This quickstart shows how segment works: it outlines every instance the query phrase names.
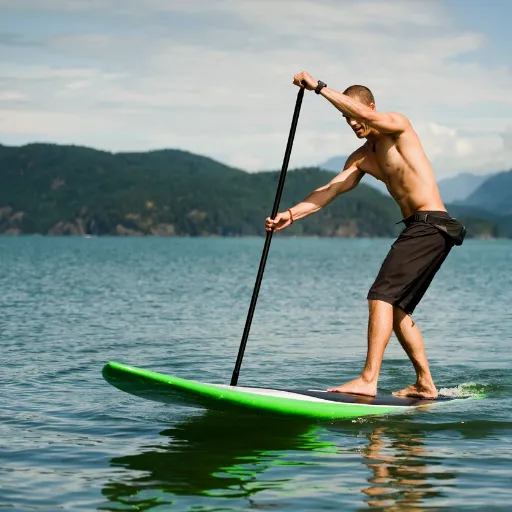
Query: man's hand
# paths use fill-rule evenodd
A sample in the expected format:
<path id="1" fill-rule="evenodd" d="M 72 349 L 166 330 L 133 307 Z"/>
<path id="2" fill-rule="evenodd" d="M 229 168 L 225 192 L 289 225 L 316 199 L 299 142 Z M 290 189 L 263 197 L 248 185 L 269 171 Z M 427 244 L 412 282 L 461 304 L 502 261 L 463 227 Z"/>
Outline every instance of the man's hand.
<path id="1" fill-rule="evenodd" d="M 293 80 L 293 84 L 297 86 L 306 88 L 308 90 L 313 90 L 318 86 L 318 81 L 312 77 L 306 72 L 300 72 L 295 75 Z"/>
<path id="2" fill-rule="evenodd" d="M 292 224 L 290 212 L 285 212 L 283 213 L 278 213 L 275 218 L 276 219 L 267 218 L 265 223 L 266 231 L 279 231 L 287 227 Z"/>

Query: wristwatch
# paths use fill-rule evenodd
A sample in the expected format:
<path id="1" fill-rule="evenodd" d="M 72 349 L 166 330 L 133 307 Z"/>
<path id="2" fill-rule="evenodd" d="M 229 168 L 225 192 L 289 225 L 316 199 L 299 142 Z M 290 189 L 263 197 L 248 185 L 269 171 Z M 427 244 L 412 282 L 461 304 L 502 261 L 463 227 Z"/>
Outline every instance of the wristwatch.
<path id="1" fill-rule="evenodd" d="M 316 88 L 315 89 L 315 93 L 319 95 L 322 89 L 323 88 L 327 86 L 327 84 L 322 81 L 319 80 Z"/>

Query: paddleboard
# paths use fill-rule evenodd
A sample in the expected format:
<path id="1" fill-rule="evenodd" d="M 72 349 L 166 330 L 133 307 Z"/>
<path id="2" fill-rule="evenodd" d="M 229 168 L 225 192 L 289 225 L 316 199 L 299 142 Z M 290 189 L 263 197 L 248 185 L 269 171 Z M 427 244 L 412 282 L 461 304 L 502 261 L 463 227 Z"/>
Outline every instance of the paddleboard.
<path id="1" fill-rule="evenodd" d="M 405 412 L 420 408 L 447 403 L 465 397 L 443 397 L 433 400 L 387 396 L 370 397 L 317 390 L 272 389 L 268 388 L 233 386 L 198 382 L 147 370 L 115 362 L 108 362 L 103 369 L 103 376 L 108 383 L 123 391 L 145 399 L 176 405 L 224 411 L 229 410 L 250 410 L 260 413 L 321 419 L 348 419 L 366 416 Z"/>

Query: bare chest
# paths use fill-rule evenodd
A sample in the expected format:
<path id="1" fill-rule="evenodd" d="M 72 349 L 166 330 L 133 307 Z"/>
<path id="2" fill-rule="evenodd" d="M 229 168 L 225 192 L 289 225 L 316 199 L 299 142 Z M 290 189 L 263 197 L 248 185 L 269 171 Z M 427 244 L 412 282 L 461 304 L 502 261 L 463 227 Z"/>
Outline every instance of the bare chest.
<path id="1" fill-rule="evenodd" d="M 387 184 L 400 178 L 406 166 L 406 164 L 402 156 L 399 152 L 393 139 L 387 137 L 379 139 L 377 142 L 368 142 L 367 153 L 364 160 L 364 171 Z"/>

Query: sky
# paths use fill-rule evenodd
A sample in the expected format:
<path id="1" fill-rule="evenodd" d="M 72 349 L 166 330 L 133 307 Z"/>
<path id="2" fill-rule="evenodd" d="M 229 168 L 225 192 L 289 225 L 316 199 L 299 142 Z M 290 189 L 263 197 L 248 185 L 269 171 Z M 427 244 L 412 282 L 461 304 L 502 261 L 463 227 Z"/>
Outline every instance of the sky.
<path id="1" fill-rule="evenodd" d="M 81 145 L 112 151 L 138 151 L 167 148 L 188 150 L 248 171 L 275 170 L 281 167 L 298 88 L 292 85 L 293 74 L 305 70 L 338 92 L 353 84 L 365 84 L 375 93 L 377 110 L 401 112 L 411 120 L 440 179 L 464 172 L 486 173 L 512 168 L 512 35 L 508 25 L 512 17 L 512 1 L 497 0 L 163 0 L 0 0 L 0 143 L 15 146 L 31 142 L 50 142 Z M 317 165 L 332 157 L 352 153 L 360 144 L 337 110 L 325 99 L 308 91 L 303 101 L 290 167 Z"/>

